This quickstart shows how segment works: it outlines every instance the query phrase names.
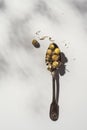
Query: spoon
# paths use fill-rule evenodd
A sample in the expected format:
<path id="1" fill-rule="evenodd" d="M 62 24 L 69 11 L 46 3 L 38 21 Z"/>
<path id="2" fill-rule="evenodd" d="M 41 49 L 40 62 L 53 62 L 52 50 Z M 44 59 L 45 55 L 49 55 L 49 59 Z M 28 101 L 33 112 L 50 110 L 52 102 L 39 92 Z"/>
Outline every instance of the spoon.
<path id="1" fill-rule="evenodd" d="M 45 60 L 47 67 L 47 69 L 51 72 L 52 76 L 53 90 L 53 95 L 52 102 L 50 106 L 50 111 L 49 115 L 51 119 L 51 120 L 56 121 L 58 119 L 59 115 L 59 109 L 57 97 L 58 97 L 58 93 L 57 92 L 58 88 L 57 87 L 58 87 L 57 82 L 57 78 L 54 76 L 56 76 L 56 72 L 57 70 L 61 65 L 61 52 L 58 46 L 56 45 L 58 44 L 52 43 L 51 43 L 48 48 L 46 52 Z M 56 84 L 55 86 L 55 82 L 56 80 Z M 56 90 L 55 88 L 56 87 Z"/>

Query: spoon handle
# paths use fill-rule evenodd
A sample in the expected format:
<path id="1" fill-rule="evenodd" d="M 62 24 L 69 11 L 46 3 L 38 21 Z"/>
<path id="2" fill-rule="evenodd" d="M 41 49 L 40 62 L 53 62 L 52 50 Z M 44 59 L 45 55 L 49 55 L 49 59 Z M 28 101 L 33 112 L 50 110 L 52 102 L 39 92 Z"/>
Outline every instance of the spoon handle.
<path id="1" fill-rule="evenodd" d="M 52 102 L 50 106 L 50 116 L 51 120 L 56 121 L 58 119 L 59 113 L 59 108 L 58 104 L 56 100 L 55 93 L 55 79 L 56 78 L 52 77 L 53 85 L 53 95 Z"/>
<path id="2" fill-rule="evenodd" d="M 56 100 L 55 93 L 55 79 L 52 75 L 52 83 L 53 91 L 53 95 L 52 98 L 53 96 L 52 100 L 55 101 Z"/>

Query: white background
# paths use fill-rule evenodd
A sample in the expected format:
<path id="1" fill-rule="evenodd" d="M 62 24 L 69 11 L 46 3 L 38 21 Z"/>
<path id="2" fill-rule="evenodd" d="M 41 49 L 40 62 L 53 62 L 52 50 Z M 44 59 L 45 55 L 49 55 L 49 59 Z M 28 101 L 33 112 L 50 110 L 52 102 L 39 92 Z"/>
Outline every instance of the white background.
<path id="1" fill-rule="evenodd" d="M 58 130 L 87 130 L 87 69 L 87 0 L 80 1 L 80 0 L 34 0 L 0 0 L 0 130 Z M 38 49 L 34 48 L 31 43 L 32 39 L 35 38 L 35 31 L 41 30 L 40 36 L 47 35 L 52 37 L 59 46 L 61 50 L 65 55 L 68 59 L 68 63 L 66 65 L 66 69 L 70 70 L 63 76 L 60 76 L 60 84 L 59 107 L 60 105 L 59 114 L 59 120 L 55 122 L 51 121 L 49 117 L 49 109 L 51 101 L 51 92 L 52 94 L 51 85 L 51 77 L 50 72 L 47 71 L 45 63 L 45 53 L 47 48 L 49 44 L 49 40 L 45 40 L 40 42 L 41 47 Z M 64 45 L 67 44 L 67 46 Z"/>

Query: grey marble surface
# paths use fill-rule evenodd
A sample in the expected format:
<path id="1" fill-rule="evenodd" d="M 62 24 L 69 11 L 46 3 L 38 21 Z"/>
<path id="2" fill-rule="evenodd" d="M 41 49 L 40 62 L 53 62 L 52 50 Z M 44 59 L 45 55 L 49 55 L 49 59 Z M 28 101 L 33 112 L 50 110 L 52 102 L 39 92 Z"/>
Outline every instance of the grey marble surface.
<path id="1" fill-rule="evenodd" d="M 87 128 L 87 66 L 87 13 L 87 0 L 46 0 L 0 0 L 0 130 L 45 130 L 58 130 L 86 130 Z M 40 36 L 47 35 L 52 37 L 59 46 L 60 48 L 65 54 L 68 59 L 68 62 L 65 67 L 69 70 L 64 76 L 60 76 L 60 88 L 59 103 L 60 109 L 59 120 L 56 122 L 52 122 L 49 118 L 49 108 L 51 101 L 51 92 L 52 94 L 51 85 L 51 76 L 47 69 L 44 61 L 45 57 L 45 53 L 47 48 L 49 44 L 49 40 L 45 40 L 40 42 L 41 47 L 38 49 L 34 48 L 31 43 L 32 39 L 35 38 L 35 31 L 41 30 Z M 67 46 L 64 45 L 67 44 Z"/>

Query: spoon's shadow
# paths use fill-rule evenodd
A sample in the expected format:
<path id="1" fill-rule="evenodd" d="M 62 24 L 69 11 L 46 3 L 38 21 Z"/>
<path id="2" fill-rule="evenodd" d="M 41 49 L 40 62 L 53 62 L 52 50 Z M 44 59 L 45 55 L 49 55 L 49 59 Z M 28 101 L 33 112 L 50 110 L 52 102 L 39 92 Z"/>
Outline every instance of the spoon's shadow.
<path id="1" fill-rule="evenodd" d="M 66 67 L 65 63 L 69 62 L 68 61 L 68 60 L 64 53 L 62 51 L 61 54 L 61 60 L 62 64 L 59 69 L 56 70 L 55 75 L 56 82 L 57 86 L 57 90 L 56 99 L 58 103 L 59 99 L 59 85 L 60 87 L 59 82 L 59 75 L 63 76 L 64 74 L 65 76 L 66 71 Z"/>
<path id="2" fill-rule="evenodd" d="M 53 87 L 53 93 L 55 93 L 55 99 L 56 100 L 52 101 L 50 108 L 50 116 L 53 121 L 54 121 L 58 120 L 59 116 L 59 104 L 58 106 L 59 98 L 59 94 L 60 86 L 59 79 L 59 75 L 63 76 L 66 72 L 66 67 L 65 63 L 69 62 L 68 61 L 68 60 L 64 53 L 62 51 L 61 54 L 61 60 L 62 64 L 61 64 L 60 68 L 58 68 L 55 72 L 54 79 L 55 77 L 56 83 L 56 89 L 55 88 L 55 84 Z M 55 112 L 57 117 L 55 120 L 53 116 L 52 116 L 52 111 L 54 114 Z M 56 90 L 56 94 L 55 91 L 55 89 Z"/>

